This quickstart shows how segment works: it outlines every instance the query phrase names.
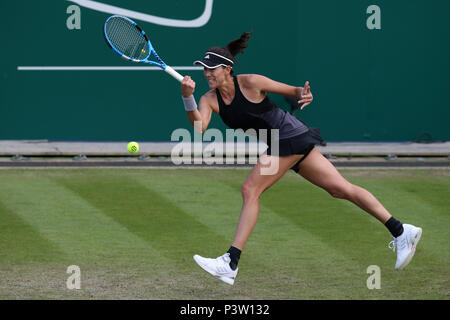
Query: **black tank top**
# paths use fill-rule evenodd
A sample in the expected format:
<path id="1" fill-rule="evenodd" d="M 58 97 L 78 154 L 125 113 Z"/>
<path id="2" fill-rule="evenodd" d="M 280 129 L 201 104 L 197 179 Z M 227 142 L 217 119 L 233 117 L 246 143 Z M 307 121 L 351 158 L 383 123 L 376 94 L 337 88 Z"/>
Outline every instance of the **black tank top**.
<path id="1" fill-rule="evenodd" d="M 229 105 L 225 104 L 218 89 L 216 89 L 216 94 L 218 99 L 219 109 L 219 114 L 226 125 L 233 129 L 241 129 L 245 131 L 249 129 L 255 129 L 258 136 L 259 129 L 279 129 L 279 139 L 287 139 L 299 135 L 308 131 L 309 129 L 306 125 L 289 113 L 281 109 L 272 102 L 267 95 L 263 101 L 259 103 L 253 103 L 247 100 L 242 93 L 236 76 L 234 76 L 235 92 L 235 97 Z"/>

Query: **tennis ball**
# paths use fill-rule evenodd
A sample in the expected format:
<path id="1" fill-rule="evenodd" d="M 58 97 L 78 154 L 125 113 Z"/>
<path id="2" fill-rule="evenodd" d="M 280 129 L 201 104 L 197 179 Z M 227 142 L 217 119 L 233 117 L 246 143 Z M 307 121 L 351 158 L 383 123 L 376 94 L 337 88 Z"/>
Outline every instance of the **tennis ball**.
<path id="1" fill-rule="evenodd" d="M 127 150 L 131 153 L 137 153 L 139 150 L 139 144 L 136 142 L 129 142 L 128 147 L 127 145 Z"/>

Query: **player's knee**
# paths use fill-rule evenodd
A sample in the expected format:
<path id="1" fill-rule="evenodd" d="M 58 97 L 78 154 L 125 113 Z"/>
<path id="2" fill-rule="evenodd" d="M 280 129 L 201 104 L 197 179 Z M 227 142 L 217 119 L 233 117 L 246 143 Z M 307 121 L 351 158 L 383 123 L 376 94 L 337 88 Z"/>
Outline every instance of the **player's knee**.
<path id="1" fill-rule="evenodd" d="M 327 188 L 326 191 L 333 197 L 339 199 L 351 199 L 352 195 L 352 185 L 350 184 L 337 184 L 339 185 L 334 185 Z"/>
<path id="2" fill-rule="evenodd" d="M 256 185 L 253 184 L 249 182 L 244 182 L 244 183 L 241 188 L 241 193 L 244 201 L 254 199 L 259 197 L 260 193 Z"/>

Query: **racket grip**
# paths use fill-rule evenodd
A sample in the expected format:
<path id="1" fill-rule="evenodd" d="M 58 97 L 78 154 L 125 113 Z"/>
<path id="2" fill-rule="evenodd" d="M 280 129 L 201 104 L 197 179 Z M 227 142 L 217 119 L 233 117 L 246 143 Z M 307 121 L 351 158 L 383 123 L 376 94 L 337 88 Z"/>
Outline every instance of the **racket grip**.
<path id="1" fill-rule="evenodd" d="M 170 66 L 166 66 L 165 71 L 180 82 L 185 78 L 171 67 Z"/>

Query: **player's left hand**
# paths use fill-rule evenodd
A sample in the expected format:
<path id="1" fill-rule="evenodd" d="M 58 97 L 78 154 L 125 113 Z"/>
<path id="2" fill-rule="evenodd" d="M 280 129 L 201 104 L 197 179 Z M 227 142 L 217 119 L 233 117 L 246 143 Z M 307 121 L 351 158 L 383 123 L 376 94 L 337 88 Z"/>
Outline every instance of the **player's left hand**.
<path id="1" fill-rule="evenodd" d="M 305 108 L 308 105 L 312 102 L 313 98 L 313 96 L 310 89 L 309 82 L 310 81 L 306 81 L 302 91 L 301 94 L 301 98 L 302 99 L 298 100 L 299 105 L 301 105 L 300 108 L 301 109 Z"/>

